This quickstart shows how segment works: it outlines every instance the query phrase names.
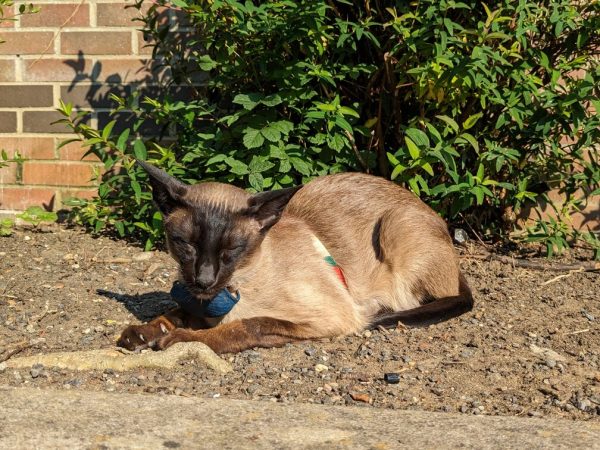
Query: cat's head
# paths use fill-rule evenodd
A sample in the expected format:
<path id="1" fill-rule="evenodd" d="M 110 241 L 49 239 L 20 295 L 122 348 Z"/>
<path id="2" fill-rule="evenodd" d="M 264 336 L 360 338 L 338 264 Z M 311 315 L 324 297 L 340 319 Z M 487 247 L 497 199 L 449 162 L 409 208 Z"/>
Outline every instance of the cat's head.
<path id="1" fill-rule="evenodd" d="M 227 286 L 235 270 L 244 265 L 259 247 L 266 233 L 279 219 L 287 203 L 301 186 L 251 195 L 240 188 L 225 184 L 213 182 L 207 182 L 188 186 L 152 165 L 138 161 L 148 174 L 153 191 L 153 200 L 163 215 L 168 248 L 171 254 L 180 266 L 181 276 L 191 292 L 199 298 L 211 298 L 219 291 Z"/>

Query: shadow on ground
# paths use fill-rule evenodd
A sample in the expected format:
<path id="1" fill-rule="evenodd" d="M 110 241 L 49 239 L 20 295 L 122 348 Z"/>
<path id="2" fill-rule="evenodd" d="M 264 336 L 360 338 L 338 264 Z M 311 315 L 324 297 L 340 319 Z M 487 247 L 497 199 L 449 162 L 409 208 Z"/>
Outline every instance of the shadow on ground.
<path id="1" fill-rule="evenodd" d="M 141 321 L 148 321 L 156 317 L 177 306 L 177 305 L 171 298 L 168 292 L 155 291 L 137 295 L 121 294 L 102 289 L 98 289 L 97 294 L 117 301 L 125 306 L 128 311 Z"/>

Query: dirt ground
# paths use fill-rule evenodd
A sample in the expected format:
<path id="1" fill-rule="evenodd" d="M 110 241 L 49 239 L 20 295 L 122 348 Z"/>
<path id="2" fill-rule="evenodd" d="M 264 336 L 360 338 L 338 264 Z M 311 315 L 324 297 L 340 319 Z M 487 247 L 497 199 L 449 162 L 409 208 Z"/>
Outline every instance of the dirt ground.
<path id="1" fill-rule="evenodd" d="M 173 370 L 142 369 L 125 373 L 107 371 L 77 372 L 41 367 L 19 370 L 0 368 L 0 385 L 154 393 L 169 395 L 242 398 L 277 402 L 302 402 L 497 415 L 548 416 L 598 421 L 600 414 L 600 274 L 557 272 L 521 269 L 496 261 L 485 261 L 465 257 L 479 250 L 473 246 L 462 250 L 462 265 L 476 297 L 476 308 L 469 314 L 428 328 L 366 331 L 362 334 L 315 342 L 305 342 L 274 349 L 257 349 L 223 357 L 233 363 L 234 372 L 221 376 L 190 361 Z M 144 254 L 140 249 L 106 238 L 95 238 L 78 230 L 58 229 L 50 233 L 19 231 L 9 238 L 0 238 L 0 355 L 24 343 L 28 345 L 18 356 L 57 351 L 112 347 L 126 324 L 145 321 L 174 305 L 167 294 L 176 276 L 176 266 L 166 253 L 156 252 Z M 382 378 L 388 372 L 399 373 L 399 384 L 387 384 Z"/>

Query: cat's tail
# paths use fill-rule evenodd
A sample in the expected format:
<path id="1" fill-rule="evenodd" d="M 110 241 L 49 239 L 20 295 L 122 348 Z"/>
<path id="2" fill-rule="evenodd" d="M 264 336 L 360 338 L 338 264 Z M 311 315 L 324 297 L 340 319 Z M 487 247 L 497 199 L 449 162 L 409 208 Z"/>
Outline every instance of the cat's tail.
<path id="1" fill-rule="evenodd" d="M 405 325 L 414 327 L 425 326 L 444 321 L 472 310 L 474 303 L 472 293 L 464 276 L 460 272 L 459 277 L 459 295 L 433 299 L 432 301 L 410 310 L 383 313 L 378 315 L 371 321 L 370 328 L 381 326 L 388 328 L 392 328 L 397 326 L 399 322 Z"/>

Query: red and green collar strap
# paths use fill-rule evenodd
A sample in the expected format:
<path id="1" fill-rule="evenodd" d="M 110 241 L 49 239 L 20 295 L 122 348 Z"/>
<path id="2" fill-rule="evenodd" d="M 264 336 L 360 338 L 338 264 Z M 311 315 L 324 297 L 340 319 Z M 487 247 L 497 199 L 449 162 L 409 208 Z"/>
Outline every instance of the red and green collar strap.
<path id="1" fill-rule="evenodd" d="M 344 274 L 342 270 L 323 244 L 317 237 L 313 235 L 312 239 L 313 245 L 317 251 L 323 258 L 323 259 L 328 265 L 332 267 L 337 277 L 347 289 L 348 287 Z"/>

